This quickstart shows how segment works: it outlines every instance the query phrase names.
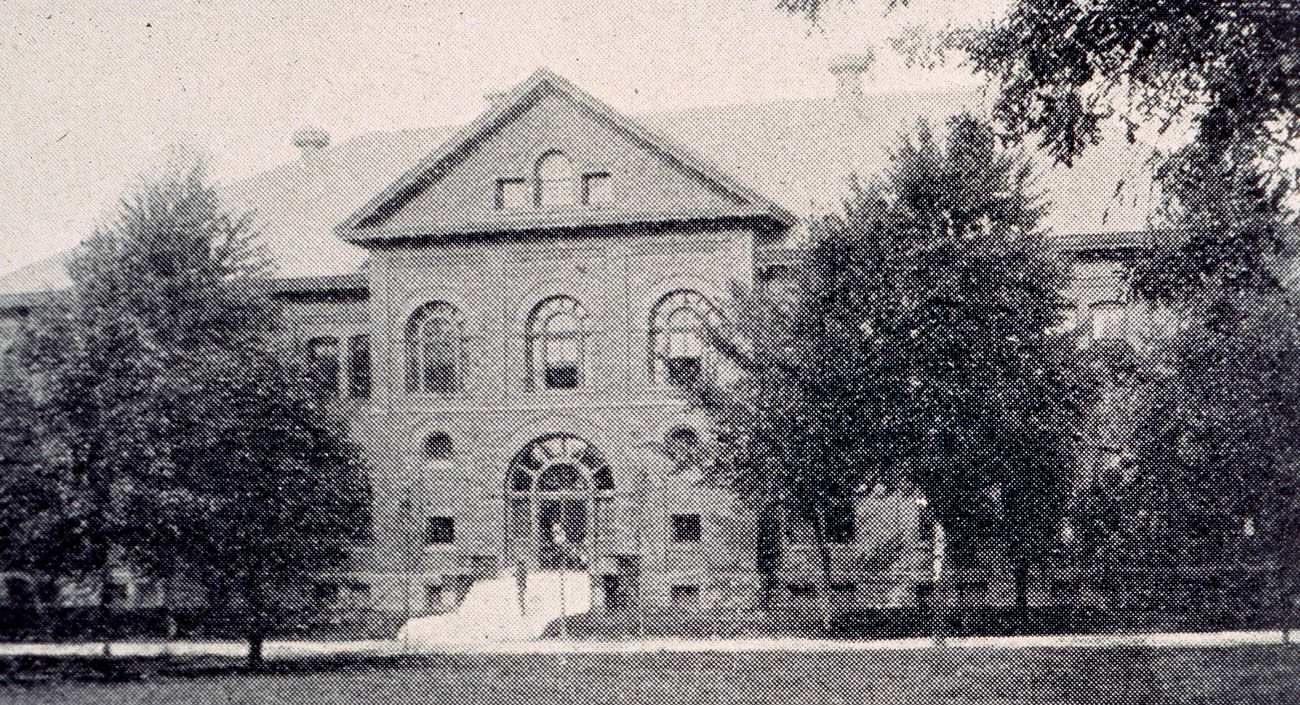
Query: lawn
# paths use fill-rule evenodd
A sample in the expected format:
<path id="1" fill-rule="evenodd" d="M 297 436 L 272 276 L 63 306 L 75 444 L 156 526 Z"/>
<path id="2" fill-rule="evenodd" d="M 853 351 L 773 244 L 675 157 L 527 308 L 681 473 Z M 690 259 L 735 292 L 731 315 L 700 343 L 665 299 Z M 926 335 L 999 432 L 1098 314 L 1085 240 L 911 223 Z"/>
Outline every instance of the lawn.
<path id="1" fill-rule="evenodd" d="M 428 656 L 353 664 L 302 663 L 278 666 L 274 672 L 246 673 L 227 664 L 161 669 L 137 666 L 127 680 L 114 682 L 92 679 L 85 670 L 77 680 L 55 680 L 21 675 L 0 687 L 0 702 L 22 705 L 53 703 L 268 705 L 323 705 L 437 703 L 631 703 L 686 702 L 719 705 L 734 703 L 935 703 L 1300 703 L 1300 648 L 1278 646 L 1193 649 L 1155 648 L 1095 648 L 975 649 L 799 653 L 593 654 L 569 655 L 564 663 L 558 656 L 488 655 Z"/>

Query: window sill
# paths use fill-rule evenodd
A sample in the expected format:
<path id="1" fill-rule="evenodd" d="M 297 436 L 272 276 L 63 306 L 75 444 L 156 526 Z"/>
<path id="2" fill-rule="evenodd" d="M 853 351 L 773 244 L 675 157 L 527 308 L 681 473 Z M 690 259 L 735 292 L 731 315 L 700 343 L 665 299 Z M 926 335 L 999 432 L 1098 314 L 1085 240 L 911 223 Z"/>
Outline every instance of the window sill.
<path id="1" fill-rule="evenodd" d="M 459 399 L 467 399 L 471 397 L 469 390 L 463 389 L 451 392 L 402 392 L 398 397 L 408 401 L 439 401 Z"/>
<path id="2" fill-rule="evenodd" d="M 435 544 L 427 544 L 423 546 L 423 553 L 428 554 L 445 554 L 457 552 L 457 547 L 455 543 Z"/>
<path id="3" fill-rule="evenodd" d="M 786 544 L 785 549 L 791 551 L 816 551 L 817 545 L 810 543 L 800 543 L 798 544 Z M 857 545 L 857 541 L 843 542 L 828 541 L 826 545 L 828 549 L 847 548 Z"/>

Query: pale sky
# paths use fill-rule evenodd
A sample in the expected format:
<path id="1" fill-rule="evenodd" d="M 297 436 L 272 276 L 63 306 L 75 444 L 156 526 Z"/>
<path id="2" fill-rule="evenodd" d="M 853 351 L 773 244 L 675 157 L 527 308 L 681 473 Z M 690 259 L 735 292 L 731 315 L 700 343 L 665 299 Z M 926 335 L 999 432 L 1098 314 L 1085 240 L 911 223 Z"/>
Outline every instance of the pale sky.
<path id="1" fill-rule="evenodd" d="M 905 26 L 995 16 L 999 9 L 971 0 L 915 0 L 903 10 L 886 14 L 884 0 L 863 0 L 831 9 L 820 28 L 774 9 L 775 0 L 454 0 L 400 3 L 345 2 L 340 0 L 230 3 L 133 0 L 62 2 L 0 1 L 0 273 L 78 243 L 130 182 L 169 145 L 184 144 L 208 155 L 216 178 L 237 179 L 293 159 L 292 131 L 309 124 L 325 129 L 336 142 L 364 132 L 465 123 L 485 109 L 484 95 L 509 88 L 544 64 L 620 110 L 638 112 L 694 106 L 829 96 L 834 86 L 826 66 L 835 55 L 873 50 L 878 61 L 866 84 L 867 92 L 917 92 L 973 86 L 979 81 L 958 66 L 930 72 L 907 68 L 888 48 L 887 38 Z"/>

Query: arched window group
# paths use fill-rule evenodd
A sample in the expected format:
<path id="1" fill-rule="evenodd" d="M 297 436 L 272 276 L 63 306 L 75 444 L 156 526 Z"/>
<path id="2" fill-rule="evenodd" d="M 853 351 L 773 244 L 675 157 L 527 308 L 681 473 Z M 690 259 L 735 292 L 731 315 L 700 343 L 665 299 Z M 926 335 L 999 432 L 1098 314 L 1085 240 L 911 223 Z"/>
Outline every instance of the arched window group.
<path id="1" fill-rule="evenodd" d="M 601 206 L 614 202 L 613 181 L 610 172 L 603 170 L 579 172 L 579 165 L 562 151 L 552 150 L 543 154 L 533 166 L 532 173 L 527 177 L 517 175 L 498 179 L 496 183 L 496 209 L 503 211 L 520 211 L 531 207 L 546 208 L 561 208 L 579 205 L 588 206 Z"/>
<path id="2" fill-rule="evenodd" d="M 588 320 L 586 311 L 576 299 L 568 296 L 553 296 L 542 301 L 533 309 L 528 319 L 526 332 L 531 384 L 534 389 L 572 389 L 583 385 L 585 375 Z"/>
<path id="3" fill-rule="evenodd" d="M 691 290 L 678 290 L 663 296 L 651 312 L 649 349 L 652 381 L 657 384 L 678 386 L 692 383 L 714 373 L 716 355 L 708 339 L 708 327 L 720 325 L 721 315 L 703 294 Z"/>
<path id="4" fill-rule="evenodd" d="M 463 389 L 463 372 L 465 357 L 465 325 L 460 310 L 447 302 L 431 302 L 418 309 L 409 320 L 405 334 L 406 386 L 407 393 L 449 394 Z"/>
<path id="5" fill-rule="evenodd" d="M 721 325 L 721 314 L 701 292 L 691 290 L 675 290 L 658 299 L 649 316 L 648 363 L 652 383 L 679 387 L 708 377 L 715 373 L 717 356 L 707 332 Z M 557 294 L 539 301 L 529 313 L 524 330 L 529 387 L 534 390 L 561 390 L 581 388 L 588 383 L 591 328 L 588 311 L 575 297 Z M 447 302 L 435 301 L 418 308 L 408 321 L 405 334 L 406 392 L 413 394 L 451 394 L 465 388 L 466 347 L 465 324 L 461 311 Z"/>

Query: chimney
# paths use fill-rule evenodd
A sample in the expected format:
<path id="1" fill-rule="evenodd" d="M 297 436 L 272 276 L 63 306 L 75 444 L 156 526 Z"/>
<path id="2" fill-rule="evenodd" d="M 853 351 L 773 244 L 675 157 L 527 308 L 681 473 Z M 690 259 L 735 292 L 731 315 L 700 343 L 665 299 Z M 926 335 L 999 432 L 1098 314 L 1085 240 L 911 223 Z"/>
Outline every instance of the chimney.
<path id="1" fill-rule="evenodd" d="M 874 61 L 874 56 L 869 51 L 864 53 L 839 56 L 832 60 L 829 66 L 830 73 L 835 76 L 837 81 L 836 92 L 836 97 L 841 99 L 850 98 L 857 98 L 863 96 L 863 77 L 870 69 Z"/>
<path id="2" fill-rule="evenodd" d="M 313 127 L 303 127 L 295 132 L 292 139 L 292 144 L 299 149 L 304 157 L 320 152 L 330 145 L 330 135 L 323 130 Z"/>

